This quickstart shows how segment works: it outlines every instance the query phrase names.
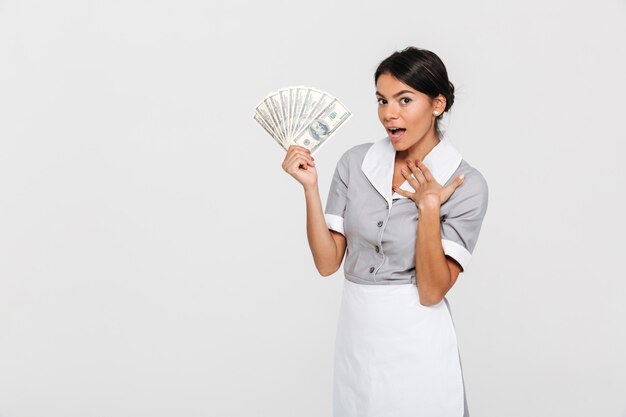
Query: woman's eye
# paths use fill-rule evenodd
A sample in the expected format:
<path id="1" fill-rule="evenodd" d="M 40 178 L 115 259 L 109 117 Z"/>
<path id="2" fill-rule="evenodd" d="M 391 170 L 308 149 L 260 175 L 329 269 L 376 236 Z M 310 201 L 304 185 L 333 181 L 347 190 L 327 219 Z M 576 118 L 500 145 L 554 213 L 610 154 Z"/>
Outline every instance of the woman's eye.
<path id="1" fill-rule="evenodd" d="M 412 100 L 406 97 L 403 98 L 401 98 L 400 100 L 403 104 L 407 104 Z"/>
<path id="2" fill-rule="evenodd" d="M 386 103 L 386 100 L 384 99 L 381 98 L 377 99 L 378 104 L 380 104 L 381 105 Z"/>

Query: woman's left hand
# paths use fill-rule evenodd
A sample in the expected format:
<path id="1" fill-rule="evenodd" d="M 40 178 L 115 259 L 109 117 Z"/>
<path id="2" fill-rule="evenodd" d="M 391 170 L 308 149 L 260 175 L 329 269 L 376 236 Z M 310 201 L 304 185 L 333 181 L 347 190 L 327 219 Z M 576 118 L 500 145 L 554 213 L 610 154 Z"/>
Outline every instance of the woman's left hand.
<path id="1" fill-rule="evenodd" d="M 400 170 L 402 174 L 415 191 L 414 193 L 395 187 L 394 191 L 403 196 L 409 198 L 414 201 L 419 208 L 425 204 L 437 204 L 440 206 L 447 201 L 459 185 L 463 184 L 464 175 L 462 174 L 456 178 L 453 182 L 444 187 L 438 183 L 432 175 L 430 171 L 422 161 L 416 160 L 407 160 L 407 167 Z"/>

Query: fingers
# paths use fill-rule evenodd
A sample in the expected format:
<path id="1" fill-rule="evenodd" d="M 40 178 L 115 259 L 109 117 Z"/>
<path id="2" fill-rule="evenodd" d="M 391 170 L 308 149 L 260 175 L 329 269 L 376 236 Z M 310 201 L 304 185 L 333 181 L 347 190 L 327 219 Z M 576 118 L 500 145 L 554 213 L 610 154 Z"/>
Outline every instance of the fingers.
<path id="1" fill-rule="evenodd" d="M 393 191 L 398 194 L 404 197 L 411 199 L 413 199 L 413 193 L 407 191 L 399 187 L 393 187 Z"/>
<path id="2" fill-rule="evenodd" d="M 419 188 L 419 184 L 415 177 L 405 168 L 401 168 L 401 173 L 408 183 L 412 186 L 414 190 L 418 190 Z"/>
<path id="3" fill-rule="evenodd" d="M 453 189 L 451 190 L 453 191 L 459 186 L 463 183 L 464 179 L 464 174 L 462 174 L 460 175 L 454 179 L 454 181 L 447 186 Z"/>
<path id="4" fill-rule="evenodd" d="M 413 188 L 413 189 L 418 191 L 420 184 L 427 182 L 425 178 L 421 172 L 415 165 L 412 161 L 406 160 L 408 168 L 401 168 L 401 172 L 404 177 L 407 181 Z"/>
<path id="5" fill-rule="evenodd" d="M 416 166 L 420 169 L 424 176 L 427 181 L 436 181 L 432 174 L 426 165 L 421 161 L 417 159 L 415 161 Z"/>
<path id="6" fill-rule="evenodd" d="M 457 177 L 456 177 L 454 181 L 447 186 L 443 188 L 443 192 L 440 194 L 441 198 L 441 204 L 445 203 L 451 196 L 455 191 L 457 187 L 461 185 L 463 183 L 464 179 L 464 174 L 462 174 Z"/>
<path id="7" fill-rule="evenodd" d="M 288 149 L 288 152 L 292 152 L 294 151 L 301 150 L 305 152 L 310 153 L 310 150 L 302 146 L 298 145 L 290 145 Z"/>
<path id="8" fill-rule="evenodd" d="M 420 184 L 426 182 L 426 179 L 420 168 L 418 168 L 413 160 L 407 160 L 406 162 L 408 167 L 411 171 L 412 173 Z"/>
<path id="9" fill-rule="evenodd" d="M 296 172 L 300 169 L 308 170 L 309 167 L 315 167 L 315 163 L 309 155 L 294 154 L 285 161 L 283 165 L 283 169 L 289 173 L 292 174 Z"/>
<path id="10" fill-rule="evenodd" d="M 311 155 L 309 150 L 301 146 L 291 145 L 288 150 L 282 165 L 283 170 L 291 174 L 295 173 L 300 168 L 307 170 L 309 166 L 313 167 L 315 166 L 314 159 Z"/>
<path id="11" fill-rule="evenodd" d="M 291 145 L 288 149 L 285 159 L 287 159 L 293 156 L 294 155 L 299 155 L 307 157 L 311 159 L 311 160 L 315 160 L 314 159 L 311 155 L 311 154 L 310 150 L 301 146 L 295 145 Z"/>

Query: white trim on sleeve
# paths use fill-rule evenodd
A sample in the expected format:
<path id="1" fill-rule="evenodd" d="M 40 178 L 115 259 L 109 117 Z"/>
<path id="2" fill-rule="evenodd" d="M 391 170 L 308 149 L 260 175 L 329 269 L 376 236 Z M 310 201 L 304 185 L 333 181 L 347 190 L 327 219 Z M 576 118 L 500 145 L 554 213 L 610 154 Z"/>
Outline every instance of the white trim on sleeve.
<path id="1" fill-rule="evenodd" d="M 450 256 L 456 260 L 462 267 L 464 272 L 465 271 L 471 260 L 472 255 L 466 248 L 459 244 L 453 241 L 445 239 L 442 239 L 442 247 L 445 254 Z"/>
<path id="2" fill-rule="evenodd" d="M 344 235 L 345 236 L 344 228 L 343 226 L 344 220 L 341 216 L 329 214 L 324 214 L 327 227 L 332 230 L 336 231 Z"/>

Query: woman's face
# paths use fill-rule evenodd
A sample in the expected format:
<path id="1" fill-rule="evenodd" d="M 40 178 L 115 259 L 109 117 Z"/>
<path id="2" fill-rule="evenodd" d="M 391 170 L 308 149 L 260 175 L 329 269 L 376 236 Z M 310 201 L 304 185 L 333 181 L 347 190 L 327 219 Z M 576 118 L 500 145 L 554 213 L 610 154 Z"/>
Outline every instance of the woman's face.
<path id="1" fill-rule="evenodd" d="M 410 87 L 388 73 L 382 73 L 376 83 L 376 96 L 378 100 L 378 117 L 385 128 L 396 151 L 402 151 L 409 148 L 431 133 L 435 134 L 435 117 L 433 113 L 436 109 L 441 114 L 445 106 L 445 100 L 442 95 L 434 99 Z"/>

